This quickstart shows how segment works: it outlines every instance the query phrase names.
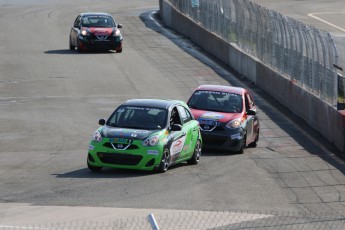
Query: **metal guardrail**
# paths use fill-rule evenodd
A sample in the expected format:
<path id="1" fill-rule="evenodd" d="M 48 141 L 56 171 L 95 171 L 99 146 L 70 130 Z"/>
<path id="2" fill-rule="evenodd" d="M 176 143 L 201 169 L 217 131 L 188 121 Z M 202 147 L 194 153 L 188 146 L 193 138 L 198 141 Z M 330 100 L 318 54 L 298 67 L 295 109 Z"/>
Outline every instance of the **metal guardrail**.
<path id="1" fill-rule="evenodd" d="M 339 58 L 335 42 L 331 33 L 322 31 L 276 12 L 265 8 L 248 0 L 168 0 L 176 9 L 197 23 L 226 40 L 227 42 L 235 44 L 246 53 L 255 57 L 265 64 L 288 77 L 292 81 L 323 100 L 336 107 L 340 96 L 345 92 L 345 86 L 338 87 L 338 82 L 345 81 L 342 77 L 338 79 L 337 70 L 334 65 L 338 65 Z"/>

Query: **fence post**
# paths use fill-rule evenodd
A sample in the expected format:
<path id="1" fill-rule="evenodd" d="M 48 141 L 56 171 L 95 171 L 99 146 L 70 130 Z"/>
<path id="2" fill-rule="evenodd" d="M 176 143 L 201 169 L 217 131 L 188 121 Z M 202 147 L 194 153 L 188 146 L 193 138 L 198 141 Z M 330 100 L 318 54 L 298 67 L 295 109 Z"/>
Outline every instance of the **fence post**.
<path id="1" fill-rule="evenodd" d="M 149 214 L 148 216 L 148 220 L 151 225 L 152 229 L 153 230 L 159 230 L 159 227 L 155 219 L 153 214 Z"/>

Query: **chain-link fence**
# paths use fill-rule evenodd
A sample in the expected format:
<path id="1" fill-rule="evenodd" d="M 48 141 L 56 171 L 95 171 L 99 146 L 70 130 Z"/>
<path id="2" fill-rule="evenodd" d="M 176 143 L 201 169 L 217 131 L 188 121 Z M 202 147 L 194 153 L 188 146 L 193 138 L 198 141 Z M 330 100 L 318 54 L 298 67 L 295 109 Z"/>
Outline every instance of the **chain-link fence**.
<path id="1" fill-rule="evenodd" d="M 267 65 L 291 79 L 294 82 L 335 107 L 338 100 L 338 84 L 337 71 L 333 64 L 338 65 L 338 57 L 335 43 L 332 34 L 322 31 L 276 12 L 265 8 L 248 0 L 168 0 L 176 9 L 202 26 L 218 35 L 228 42 L 236 45 L 245 52 L 257 58 Z M 340 89 L 344 92 L 345 88 Z"/>
<path id="2" fill-rule="evenodd" d="M 12 230 L 21 229 L 44 230 L 92 230 L 96 229 L 101 230 L 189 230 L 203 230 L 212 229 L 217 230 L 248 229 L 262 230 L 266 229 L 283 230 L 291 229 L 295 230 L 341 230 L 345 229 L 345 218 L 334 214 L 324 215 L 318 215 L 303 213 L 295 213 L 259 212 L 255 213 L 243 212 L 230 212 L 192 211 L 182 211 L 179 213 L 172 209 L 171 214 L 150 214 L 146 216 L 140 217 L 121 219 L 110 221 L 97 221 L 97 215 L 91 220 L 86 221 L 82 220 L 55 223 L 53 222 L 44 224 L 22 225 L 0 225 L 0 229 Z M 150 221 L 150 217 L 154 219 L 155 225 Z"/>

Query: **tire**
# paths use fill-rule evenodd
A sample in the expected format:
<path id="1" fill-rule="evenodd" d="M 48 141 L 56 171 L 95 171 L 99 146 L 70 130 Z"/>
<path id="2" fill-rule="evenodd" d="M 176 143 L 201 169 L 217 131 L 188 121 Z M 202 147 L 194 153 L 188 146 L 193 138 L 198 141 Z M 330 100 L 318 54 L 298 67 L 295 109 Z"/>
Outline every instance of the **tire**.
<path id="1" fill-rule="evenodd" d="M 166 172 L 169 166 L 170 166 L 171 160 L 170 152 L 168 148 L 164 148 L 161 161 L 158 169 L 158 172 L 162 173 Z"/>
<path id="2" fill-rule="evenodd" d="M 75 46 L 72 45 L 71 38 L 69 40 L 69 50 L 75 50 Z"/>
<path id="3" fill-rule="evenodd" d="M 77 50 L 79 53 L 83 52 L 82 45 L 81 45 L 79 40 L 77 40 Z"/>
<path id="4" fill-rule="evenodd" d="M 202 145 L 200 140 L 197 140 L 195 147 L 194 152 L 192 156 L 187 162 L 189 164 L 194 165 L 198 164 L 198 163 L 200 159 L 202 149 Z"/>
<path id="5" fill-rule="evenodd" d="M 90 170 L 94 172 L 98 172 L 102 170 L 102 167 L 93 166 L 88 163 L 90 162 L 87 162 L 87 165 L 89 169 Z"/>
<path id="6" fill-rule="evenodd" d="M 254 148 L 257 146 L 257 143 L 259 139 L 259 131 L 258 131 L 255 139 L 254 142 L 251 143 L 247 146 Z"/>
<path id="7" fill-rule="evenodd" d="M 242 139 L 241 146 L 239 150 L 238 149 L 237 154 L 243 154 L 244 152 L 244 150 L 246 146 L 246 135 L 244 135 Z"/>
<path id="8" fill-rule="evenodd" d="M 120 49 L 116 50 L 117 53 L 122 53 L 122 46 Z"/>

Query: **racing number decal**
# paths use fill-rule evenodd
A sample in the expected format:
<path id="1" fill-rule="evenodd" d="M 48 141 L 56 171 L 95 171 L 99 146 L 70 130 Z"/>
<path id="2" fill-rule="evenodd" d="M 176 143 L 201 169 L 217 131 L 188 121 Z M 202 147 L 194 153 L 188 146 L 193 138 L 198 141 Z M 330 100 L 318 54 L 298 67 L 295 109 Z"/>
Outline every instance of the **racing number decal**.
<path id="1" fill-rule="evenodd" d="M 178 140 L 173 141 L 170 148 L 171 160 L 174 161 L 178 159 L 185 143 L 186 137 L 186 135 L 183 136 L 183 137 L 176 139 Z"/>

